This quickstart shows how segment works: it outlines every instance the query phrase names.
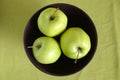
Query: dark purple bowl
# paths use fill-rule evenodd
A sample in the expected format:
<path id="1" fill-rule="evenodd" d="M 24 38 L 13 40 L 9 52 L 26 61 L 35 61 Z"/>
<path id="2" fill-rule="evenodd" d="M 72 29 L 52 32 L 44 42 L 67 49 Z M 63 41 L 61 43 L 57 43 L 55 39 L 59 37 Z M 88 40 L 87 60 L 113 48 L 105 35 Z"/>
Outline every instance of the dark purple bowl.
<path id="1" fill-rule="evenodd" d="M 35 66 L 40 70 L 48 74 L 58 76 L 63 76 L 72 74 L 77 72 L 81 70 L 90 62 L 94 55 L 97 47 L 97 34 L 94 23 L 93 22 L 90 18 L 85 12 L 78 8 L 72 5 L 68 4 L 60 3 L 56 3 L 58 4 L 52 4 L 42 8 L 34 14 L 28 22 L 25 29 L 24 34 L 24 47 L 27 55 L 29 59 L 33 64 Z M 73 59 L 70 59 L 65 56 L 64 55 L 62 51 L 62 54 L 58 61 L 52 64 L 47 64 L 47 65 L 39 63 L 34 57 L 32 51 L 32 49 L 28 48 L 27 47 L 32 45 L 35 39 L 39 37 L 44 36 L 44 34 L 42 34 L 39 30 L 37 25 L 37 21 L 38 17 L 41 12 L 42 11 L 47 8 L 50 7 L 56 7 L 60 9 L 67 15 L 68 19 L 68 24 L 67 28 L 74 27 L 80 27 L 90 36 L 91 42 L 91 48 L 88 54 L 83 58 L 78 60 L 77 63 L 78 64 L 75 64 Z M 59 35 L 55 37 L 54 37 L 58 42 L 58 43 L 60 42 L 60 38 L 61 34 Z"/>

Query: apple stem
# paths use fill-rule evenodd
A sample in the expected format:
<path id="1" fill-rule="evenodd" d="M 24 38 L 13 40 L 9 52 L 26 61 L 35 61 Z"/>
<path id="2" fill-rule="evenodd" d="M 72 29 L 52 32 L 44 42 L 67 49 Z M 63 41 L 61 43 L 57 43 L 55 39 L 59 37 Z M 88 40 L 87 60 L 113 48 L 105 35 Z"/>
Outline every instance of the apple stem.
<path id="1" fill-rule="evenodd" d="M 74 62 L 76 65 L 80 52 L 81 52 L 81 48 L 79 46 L 77 50 L 78 53 L 76 58 Z"/>
<path id="2" fill-rule="evenodd" d="M 54 20 L 56 12 L 57 12 L 59 8 L 56 8 L 55 12 L 54 12 L 50 18 L 50 20 Z"/>
<path id="3" fill-rule="evenodd" d="M 31 48 L 36 47 L 37 48 L 41 48 L 41 45 L 36 45 L 38 46 L 29 46 L 26 48 Z"/>
<path id="4" fill-rule="evenodd" d="M 33 48 L 33 46 L 29 46 L 26 48 Z"/>

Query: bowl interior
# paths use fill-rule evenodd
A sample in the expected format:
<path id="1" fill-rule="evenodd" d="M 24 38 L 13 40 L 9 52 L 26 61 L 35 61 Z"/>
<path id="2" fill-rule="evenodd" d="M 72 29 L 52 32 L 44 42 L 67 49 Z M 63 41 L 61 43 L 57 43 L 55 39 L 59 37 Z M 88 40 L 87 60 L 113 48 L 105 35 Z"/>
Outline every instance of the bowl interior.
<path id="1" fill-rule="evenodd" d="M 59 3 L 57 4 L 52 4 L 42 8 L 33 15 L 26 26 L 24 33 L 24 47 L 27 55 L 30 60 L 33 64 L 35 66 L 40 70 L 48 74 L 60 76 L 69 75 L 79 71 L 85 67 L 90 61 L 93 57 L 94 56 L 97 45 L 97 34 L 94 24 L 90 18 L 85 12 L 78 8 L 72 5 L 68 4 Z M 78 60 L 77 64 L 75 64 L 73 59 L 70 59 L 65 56 L 64 55 L 62 51 L 62 54 L 58 61 L 52 64 L 46 64 L 48 65 L 42 64 L 41 64 L 38 62 L 36 60 L 33 55 L 32 50 L 33 49 L 27 48 L 27 47 L 32 45 L 36 38 L 41 37 L 39 36 L 44 36 L 44 34 L 42 34 L 39 30 L 37 25 L 37 21 L 38 17 L 41 12 L 42 11 L 47 8 L 49 7 L 56 7 L 63 11 L 67 16 L 68 18 L 68 23 L 67 28 L 74 27 L 80 27 L 90 36 L 91 42 L 91 48 L 88 54 L 83 58 Z M 55 37 L 54 37 L 58 42 L 59 43 L 60 38 L 61 34 L 59 35 Z"/>

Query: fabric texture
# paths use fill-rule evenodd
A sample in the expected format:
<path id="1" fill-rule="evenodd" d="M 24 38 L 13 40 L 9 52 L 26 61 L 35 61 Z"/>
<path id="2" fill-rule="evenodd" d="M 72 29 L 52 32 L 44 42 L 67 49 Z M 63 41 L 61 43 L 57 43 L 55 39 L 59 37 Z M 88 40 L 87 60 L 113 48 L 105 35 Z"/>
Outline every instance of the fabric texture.
<path id="1" fill-rule="evenodd" d="M 0 80 L 120 80 L 120 48 L 120 22 L 120 0 L 69 0 L 1 0 L 0 3 Z M 52 76 L 44 73 L 40 71 L 34 66 L 33 66 L 26 55 L 23 44 L 23 35 L 25 27 L 27 23 L 30 18 L 36 11 L 45 6 L 54 3 L 66 3 L 74 5 L 80 8 L 84 11 L 90 16 L 94 23 L 95 24 L 98 35 L 98 46 L 94 57 L 92 60 L 83 70 L 72 75 L 60 77 L 58 76 Z"/>

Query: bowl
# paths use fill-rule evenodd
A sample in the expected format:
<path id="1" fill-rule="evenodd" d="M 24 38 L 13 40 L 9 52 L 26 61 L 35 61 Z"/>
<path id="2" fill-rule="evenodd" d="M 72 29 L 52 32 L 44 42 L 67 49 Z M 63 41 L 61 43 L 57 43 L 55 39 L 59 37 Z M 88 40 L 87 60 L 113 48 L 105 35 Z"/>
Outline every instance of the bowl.
<path id="1" fill-rule="evenodd" d="M 76 73 L 76 72 L 81 71 L 84 67 L 88 66 L 87 65 L 92 59 L 95 53 L 97 46 L 97 39 L 98 41 L 97 32 L 95 26 L 93 22 L 89 16 L 82 10 L 79 8 L 75 6 L 70 4 L 60 3 L 54 3 L 56 4 L 51 4 L 44 7 L 37 11 L 30 19 L 27 24 L 25 28 L 24 35 L 24 48 L 27 55 L 29 59 L 33 64 L 33 65 L 41 71 L 51 75 L 58 76 L 64 76 Z M 37 21 L 39 14 L 45 9 L 49 7 L 53 7 L 58 8 L 61 10 L 67 15 L 68 19 L 68 23 L 67 28 L 74 27 L 80 27 L 90 36 L 91 42 L 91 48 L 88 54 L 84 57 L 80 59 L 79 58 L 76 64 L 75 64 L 73 59 L 68 58 L 65 56 L 64 56 L 63 51 L 61 57 L 57 60 L 58 61 L 52 64 L 42 64 L 37 61 L 33 55 L 32 50 L 33 49 L 27 48 L 27 47 L 32 45 L 36 38 L 37 39 L 39 37 L 44 36 L 44 34 L 42 34 L 38 28 Z M 58 43 L 60 42 L 60 38 L 61 34 L 59 35 L 55 37 L 54 37 L 58 42 Z"/>

